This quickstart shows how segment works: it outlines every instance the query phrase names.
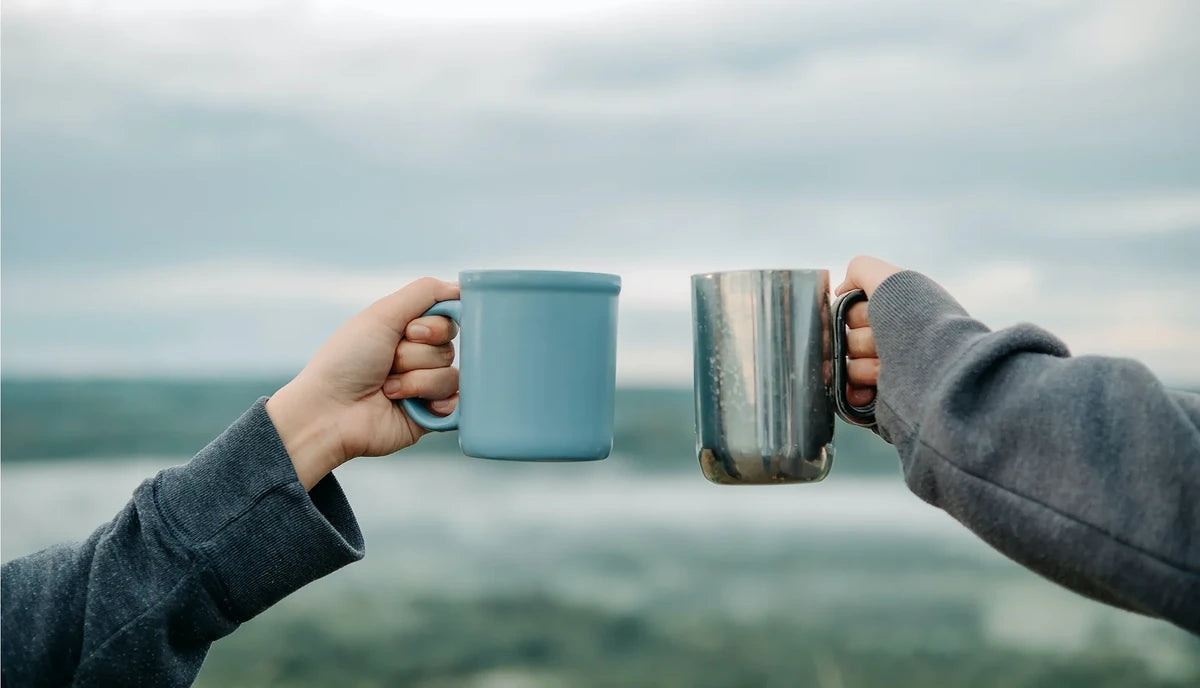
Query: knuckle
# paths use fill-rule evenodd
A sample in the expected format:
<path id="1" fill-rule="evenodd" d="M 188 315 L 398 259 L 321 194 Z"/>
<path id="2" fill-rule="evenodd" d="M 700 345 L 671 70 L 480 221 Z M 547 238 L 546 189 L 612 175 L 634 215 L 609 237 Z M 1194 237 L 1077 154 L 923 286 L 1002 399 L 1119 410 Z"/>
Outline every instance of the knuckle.
<path id="1" fill-rule="evenodd" d="M 438 391 L 441 396 L 449 396 L 458 388 L 458 371 L 453 368 L 445 368 L 440 370 Z"/>
<path id="2" fill-rule="evenodd" d="M 412 371 L 404 377 L 411 379 L 407 382 L 407 389 L 414 396 L 429 398 L 430 397 L 443 397 L 454 391 L 457 386 L 458 370 L 447 367 L 435 369 Z"/>
<path id="3" fill-rule="evenodd" d="M 429 324 L 431 329 L 438 337 L 443 338 L 449 337 L 451 333 L 451 321 L 446 316 L 433 316 L 430 320 Z"/>
<path id="4" fill-rule="evenodd" d="M 860 358 L 850 361 L 850 374 L 853 379 L 861 383 L 872 383 L 877 377 L 879 369 L 879 360 L 876 358 Z"/>
<path id="5" fill-rule="evenodd" d="M 423 292 L 433 293 L 440 282 L 435 278 L 430 276 L 426 276 L 418 279 L 413 282 L 414 286 Z"/>
<path id="6" fill-rule="evenodd" d="M 396 385 L 398 395 L 405 398 L 410 398 L 419 396 L 419 387 L 413 382 L 411 374 L 403 374 L 398 377 Z"/>

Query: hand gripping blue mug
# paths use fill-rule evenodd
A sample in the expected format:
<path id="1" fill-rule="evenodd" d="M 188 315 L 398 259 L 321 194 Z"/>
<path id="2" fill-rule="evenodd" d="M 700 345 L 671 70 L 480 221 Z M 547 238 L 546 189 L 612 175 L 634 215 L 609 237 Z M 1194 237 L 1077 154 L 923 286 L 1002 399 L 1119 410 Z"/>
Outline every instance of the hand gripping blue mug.
<path id="1" fill-rule="evenodd" d="M 461 300 L 438 302 L 424 314 L 448 316 L 459 325 L 460 397 L 456 409 L 446 417 L 431 413 L 420 398 L 401 401 L 407 414 L 425 429 L 440 431 L 458 429 L 460 447 L 465 455 L 481 458 L 536 461 L 586 461 L 606 458 L 612 448 L 619 275 L 554 271 L 496 270 L 460 272 Z"/>

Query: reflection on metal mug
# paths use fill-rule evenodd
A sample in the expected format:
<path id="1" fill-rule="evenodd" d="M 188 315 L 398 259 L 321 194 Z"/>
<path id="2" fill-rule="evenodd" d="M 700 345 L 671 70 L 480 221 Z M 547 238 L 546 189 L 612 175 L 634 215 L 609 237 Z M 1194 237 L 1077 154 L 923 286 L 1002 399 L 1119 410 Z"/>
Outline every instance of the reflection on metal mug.
<path id="1" fill-rule="evenodd" d="M 694 379 L 698 456 L 704 476 L 718 484 L 804 483 L 822 480 L 830 470 L 833 455 L 834 413 L 853 425 L 874 427 L 874 405 L 853 407 L 846 398 L 846 309 L 867 297 L 860 289 L 846 293 L 830 308 L 829 272 L 825 270 L 750 270 L 693 275 Z"/>

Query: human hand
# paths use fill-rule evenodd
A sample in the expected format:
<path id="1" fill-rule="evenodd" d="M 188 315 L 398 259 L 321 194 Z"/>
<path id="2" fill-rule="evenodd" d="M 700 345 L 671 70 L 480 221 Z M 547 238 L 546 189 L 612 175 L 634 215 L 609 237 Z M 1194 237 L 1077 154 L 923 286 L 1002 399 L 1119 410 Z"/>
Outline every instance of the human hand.
<path id="1" fill-rule="evenodd" d="M 875 397 L 880 365 L 873 335 L 868 318 L 869 299 L 880 284 L 889 277 L 903 269 L 879 259 L 868 256 L 856 256 L 848 265 L 845 280 L 834 290 L 839 295 L 855 289 L 862 289 L 868 297 L 868 302 L 860 302 L 850 307 L 847 313 L 847 340 L 848 358 L 847 369 L 849 380 L 847 395 L 850 403 L 856 406 L 864 406 L 870 403 Z"/>
<path id="2" fill-rule="evenodd" d="M 359 456 L 382 456 L 413 445 L 426 431 L 410 419 L 395 400 L 414 397 L 431 400 L 430 408 L 437 413 L 449 414 L 457 404 L 458 370 L 450 366 L 454 357 L 452 341 L 456 329 L 450 320 L 441 316 L 419 317 L 436 302 L 459 298 L 459 285 L 424 277 L 381 299 L 343 324 L 321 347 L 302 371 L 267 401 L 266 410 L 287 449 L 301 483 L 309 489 L 340 464 Z"/>

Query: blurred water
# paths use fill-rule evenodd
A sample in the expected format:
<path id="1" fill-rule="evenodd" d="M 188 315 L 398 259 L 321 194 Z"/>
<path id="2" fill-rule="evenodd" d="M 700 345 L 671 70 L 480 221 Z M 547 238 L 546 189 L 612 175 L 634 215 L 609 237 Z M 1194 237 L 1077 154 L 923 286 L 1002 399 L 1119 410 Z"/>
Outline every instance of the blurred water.
<path id="1" fill-rule="evenodd" d="M 961 650 L 963 627 L 988 647 L 1059 653 L 1097 653 L 1135 658 L 1162 679 L 1200 676 L 1200 653 L 1193 638 L 1167 625 L 1108 608 L 1070 594 L 1004 560 L 939 511 L 911 496 L 898 478 L 847 477 L 805 486 L 731 487 L 710 485 L 697 472 L 644 475 L 618 456 L 611 461 L 571 465 L 496 462 L 414 454 L 351 462 L 338 474 L 359 518 L 369 549 L 365 560 L 314 584 L 247 626 L 260 629 L 284 628 L 364 599 L 400 611 L 430 599 L 461 600 L 468 611 L 472 600 L 527 596 L 629 615 L 689 634 L 706 618 L 761 627 L 780 617 L 822 627 L 853 625 L 855 642 L 870 647 Z M 7 560 L 61 540 L 78 539 L 116 512 L 139 482 L 173 460 L 129 460 L 5 464 L 2 487 L 2 557 Z M 213 660 L 220 670 L 223 652 L 238 658 L 238 643 L 277 634 L 244 629 L 216 647 Z M 404 613 L 371 622 L 404 626 Z"/>

